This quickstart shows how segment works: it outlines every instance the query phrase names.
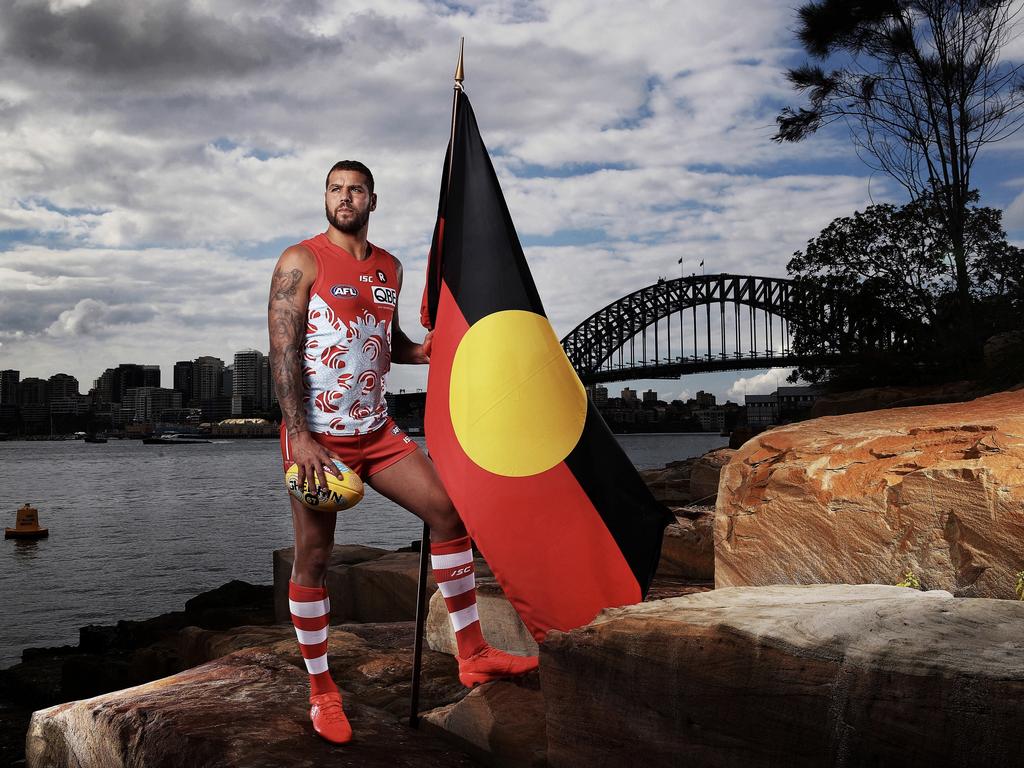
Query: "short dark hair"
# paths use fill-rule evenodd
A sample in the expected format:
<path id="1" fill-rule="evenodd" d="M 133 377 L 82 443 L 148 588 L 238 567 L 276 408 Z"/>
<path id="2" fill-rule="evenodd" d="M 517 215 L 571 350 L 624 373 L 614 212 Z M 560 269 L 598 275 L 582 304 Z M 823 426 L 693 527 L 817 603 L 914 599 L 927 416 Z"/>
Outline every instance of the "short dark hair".
<path id="1" fill-rule="evenodd" d="M 335 163 L 328 173 L 325 182 L 325 189 L 329 181 L 330 175 L 334 172 L 339 170 L 354 171 L 361 173 L 367 180 L 370 194 L 374 192 L 374 179 L 372 173 L 369 168 L 359 161 L 351 160 L 343 160 Z"/>

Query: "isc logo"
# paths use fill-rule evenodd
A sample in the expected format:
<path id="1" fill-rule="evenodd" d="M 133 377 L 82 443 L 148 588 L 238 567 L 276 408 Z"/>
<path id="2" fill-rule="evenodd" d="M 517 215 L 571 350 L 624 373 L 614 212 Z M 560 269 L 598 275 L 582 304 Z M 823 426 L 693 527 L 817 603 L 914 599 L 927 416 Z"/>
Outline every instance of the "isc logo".
<path id="1" fill-rule="evenodd" d="M 339 298 L 348 298 L 358 296 L 358 289 L 349 285 L 336 285 L 331 288 L 332 295 Z"/>
<path id="2" fill-rule="evenodd" d="M 392 288 L 380 286 L 375 286 L 372 290 L 373 298 L 376 303 L 394 307 L 397 302 L 397 292 Z"/>

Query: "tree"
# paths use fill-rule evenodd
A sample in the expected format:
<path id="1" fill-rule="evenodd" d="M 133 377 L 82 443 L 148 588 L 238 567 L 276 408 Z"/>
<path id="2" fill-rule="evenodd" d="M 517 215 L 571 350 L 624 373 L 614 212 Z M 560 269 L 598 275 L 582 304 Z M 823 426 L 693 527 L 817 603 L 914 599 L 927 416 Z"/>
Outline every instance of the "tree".
<path id="1" fill-rule="evenodd" d="M 914 200 L 928 194 L 937 205 L 938 219 L 950 245 L 955 275 L 956 299 L 965 313 L 971 301 L 967 210 L 971 199 L 971 171 L 979 150 L 1016 132 L 1024 121 L 1024 83 L 1021 66 L 1002 64 L 999 53 L 1011 37 L 1020 5 L 1010 0 L 819 0 L 800 7 L 798 37 L 810 58 L 839 64 L 828 72 L 819 64 L 806 63 L 786 73 L 794 87 L 808 96 L 808 105 L 797 109 L 786 108 L 778 115 L 776 141 L 799 141 L 835 120 L 845 119 L 863 159 L 898 180 Z"/>
<path id="2" fill-rule="evenodd" d="M 862 380 L 906 377 L 918 369 L 952 370 L 968 362 L 958 339 L 957 273 L 952 249 L 942 220 L 942 200 L 927 194 L 901 207 L 883 203 L 835 220 L 792 257 L 786 268 L 806 298 L 799 315 L 791 319 L 796 329 L 795 352 L 810 355 L 827 348 L 858 356 L 861 361 L 854 374 Z M 1018 326 L 1024 306 L 1024 250 L 1007 243 L 999 209 L 977 207 L 977 192 L 969 194 L 964 224 L 965 260 L 971 301 L 985 308 L 983 327 L 978 328 L 985 336 Z M 818 382 L 830 377 L 830 370 L 809 365 L 799 372 L 803 379 Z M 821 305 L 841 307 L 835 317 L 822 316 Z"/>

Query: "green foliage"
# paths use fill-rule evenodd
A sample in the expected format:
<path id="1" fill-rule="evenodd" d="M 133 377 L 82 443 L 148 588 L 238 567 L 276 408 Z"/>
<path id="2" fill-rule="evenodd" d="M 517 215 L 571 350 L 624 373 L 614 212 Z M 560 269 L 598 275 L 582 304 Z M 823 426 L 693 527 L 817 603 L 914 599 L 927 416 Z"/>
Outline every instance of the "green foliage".
<path id="1" fill-rule="evenodd" d="M 850 217 L 839 217 L 791 258 L 786 269 L 807 296 L 790 322 L 795 330 L 794 352 L 805 356 L 824 349 L 838 350 L 860 358 L 860 362 L 842 370 L 810 366 L 798 370 L 795 375 L 812 382 L 845 378 L 851 386 L 904 383 L 930 378 L 950 378 L 974 372 L 984 339 L 998 332 L 1020 327 L 1024 306 L 1024 250 L 1008 243 L 1001 222 L 1001 210 L 972 206 L 968 209 L 965 226 L 970 294 L 977 321 L 966 325 L 956 310 L 957 275 L 952 248 L 944 230 L 942 209 L 935 196 L 929 195 L 905 205 L 876 204 Z M 841 299 L 842 317 L 828 316 L 814 296 L 833 306 Z"/>
<path id="2" fill-rule="evenodd" d="M 1014 588 L 1019 600 L 1024 600 L 1024 571 L 1018 571 L 1016 575 L 1016 580 Z"/>
<path id="3" fill-rule="evenodd" d="M 919 590 L 922 588 L 920 581 L 913 572 L 912 570 L 907 570 L 902 581 L 896 583 L 895 586 L 902 587 L 906 587 Z"/>

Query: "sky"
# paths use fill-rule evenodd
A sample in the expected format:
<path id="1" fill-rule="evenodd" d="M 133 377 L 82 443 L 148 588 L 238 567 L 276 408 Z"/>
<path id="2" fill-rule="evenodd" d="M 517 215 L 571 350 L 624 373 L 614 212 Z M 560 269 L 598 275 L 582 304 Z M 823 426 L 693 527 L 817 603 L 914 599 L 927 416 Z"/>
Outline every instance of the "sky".
<path id="1" fill-rule="evenodd" d="M 860 163 L 842 125 L 793 146 L 771 142 L 779 108 L 801 103 L 784 79 L 785 69 L 800 62 L 793 0 L 731 0 L 727 3 L 666 0 L 613 4 L 592 0 L 368 1 L 274 0 L 15 0 L 0 4 L 0 369 L 17 368 L 24 377 L 69 373 L 87 390 L 104 369 L 125 362 L 160 365 L 168 387 L 174 362 L 211 354 L 230 363 L 236 351 L 253 347 L 267 353 L 266 302 L 274 262 L 284 248 L 324 229 L 322 198 L 325 172 L 338 159 L 362 159 L 374 172 L 379 202 L 370 224 L 370 239 L 402 259 L 406 279 L 399 306 L 402 328 L 419 340 L 418 310 L 450 122 L 452 76 L 461 35 L 466 37 L 466 86 L 549 318 L 559 338 L 609 302 L 665 277 L 700 271 L 784 277 L 788 258 L 832 220 L 878 202 L 904 200 L 896 184 Z M 1024 245 L 1024 141 L 1020 134 L 987 150 L 976 170 L 983 203 L 1002 209 L 1011 241 Z M 687 376 L 680 380 L 630 382 L 669 399 L 708 390 L 723 400 L 772 391 L 790 372 L 786 369 Z M 393 390 L 425 388 L 426 367 L 395 366 L 388 385 Z M 1005 53 L 1009 60 L 1024 60 L 1024 42 L 1018 38 Z"/>

